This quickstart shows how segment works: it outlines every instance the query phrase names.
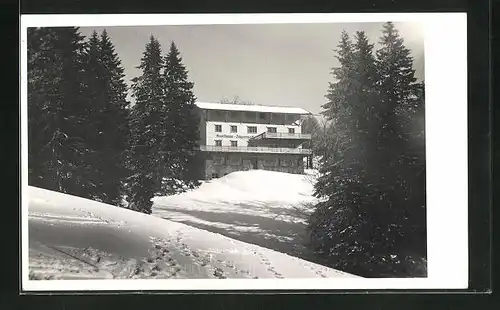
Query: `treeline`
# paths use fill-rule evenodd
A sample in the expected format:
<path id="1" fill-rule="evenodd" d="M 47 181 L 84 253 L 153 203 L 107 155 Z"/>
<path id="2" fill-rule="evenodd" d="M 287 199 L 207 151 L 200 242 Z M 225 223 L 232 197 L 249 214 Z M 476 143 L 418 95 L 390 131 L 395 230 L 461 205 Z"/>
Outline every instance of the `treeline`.
<path id="1" fill-rule="evenodd" d="M 413 59 L 393 23 L 388 22 L 383 26 L 379 49 L 375 51 L 364 32 L 356 32 L 353 41 L 346 31 L 342 33 L 335 56 L 340 65 L 332 70 L 333 80 L 329 86 L 322 113 L 330 122 L 329 133 L 316 147 L 321 152 L 320 177 L 315 185 L 316 196 L 322 198 L 309 222 L 311 245 L 318 256 L 323 262 L 335 268 L 368 277 L 401 276 L 426 276 L 426 211 L 425 186 L 424 93 L 424 85 L 415 81 Z"/>
<path id="2" fill-rule="evenodd" d="M 157 194 L 171 194 L 197 185 L 196 177 L 189 168 L 195 158 L 195 146 L 198 139 L 198 125 L 193 110 L 195 100 L 185 67 L 174 43 L 170 46 L 169 55 L 162 55 L 160 43 L 152 36 L 140 61 L 141 76 L 135 78 L 132 87 L 133 105 L 126 99 L 129 90 L 124 78 L 124 70 L 110 38 L 105 30 L 101 34 L 93 33 L 88 39 L 81 35 L 77 27 L 52 27 L 48 28 L 28 28 L 28 169 L 30 185 L 62 192 L 119 206 L 125 206 L 141 212 L 151 213 L 151 198 Z"/>

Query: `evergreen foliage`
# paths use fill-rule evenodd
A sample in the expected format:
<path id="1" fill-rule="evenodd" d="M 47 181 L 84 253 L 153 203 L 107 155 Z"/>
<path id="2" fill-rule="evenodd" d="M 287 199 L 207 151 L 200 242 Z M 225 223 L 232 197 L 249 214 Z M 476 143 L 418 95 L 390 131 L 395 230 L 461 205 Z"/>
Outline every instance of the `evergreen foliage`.
<path id="1" fill-rule="evenodd" d="M 196 106 L 195 104 L 196 100 L 193 91 L 194 84 L 188 80 L 188 71 L 182 62 L 182 58 L 174 42 L 172 42 L 170 46 L 169 52 L 165 58 L 165 66 L 163 75 L 165 95 L 166 119 L 166 125 L 167 133 L 165 142 L 169 147 L 167 156 L 163 161 L 167 169 L 164 174 L 162 190 L 165 194 L 172 194 L 199 186 L 199 172 L 202 168 L 198 150 L 199 134 L 199 117 L 195 110 Z"/>
<path id="2" fill-rule="evenodd" d="M 120 155 L 127 147 L 126 112 L 126 96 L 127 88 L 123 80 L 123 70 L 108 35 L 104 32 L 101 38 L 94 32 L 86 43 L 76 27 L 28 28 L 28 165 L 30 185 L 106 202 L 117 205 L 120 201 L 120 182 L 125 175 Z"/>
<path id="3" fill-rule="evenodd" d="M 28 181 L 31 185 L 51 190 L 55 190 L 85 197 L 92 186 L 85 177 L 87 168 L 85 159 L 89 151 L 85 143 L 85 126 L 88 122 L 88 112 L 83 95 L 84 87 L 82 76 L 84 44 L 78 28 L 72 27 L 59 27 L 55 28 L 28 28 L 28 143 L 29 177 Z"/>
<path id="4" fill-rule="evenodd" d="M 100 36 L 94 31 L 88 42 L 86 53 L 85 75 L 86 87 L 86 98 L 89 109 L 89 120 L 87 124 L 87 135 L 86 142 L 91 151 L 86 161 L 90 171 L 91 180 L 95 180 L 95 186 L 91 198 L 110 204 L 121 205 L 122 183 L 128 172 L 125 167 L 124 154 L 128 147 L 128 138 L 129 134 L 128 119 L 127 85 L 124 81 L 124 71 L 118 56 L 114 51 L 114 47 L 105 29 Z"/>
<path id="5" fill-rule="evenodd" d="M 127 99 L 128 87 L 124 80 L 125 76 L 123 67 L 112 42 L 105 29 L 101 35 L 100 40 L 101 60 L 104 67 L 104 75 L 106 82 L 106 105 L 102 115 L 103 127 L 100 133 L 104 138 L 103 142 L 105 157 L 104 165 L 106 168 L 106 174 L 103 179 L 103 192 L 106 193 L 106 199 L 107 203 L 115 205 L 121 205 L 121 197 L 123 194 L 123 182 L 126 176 L 130 173 L 126 167 L 125 160 L 125 153 L 128 151 L 130 130 L 129 123 L 129 103 Z"/>
<path id="6" fill-rule="evenodd" d="M 150 214 L 152 205 L 151 200 L 160 189 L 162 174 L 161 165 L 163 161 L 161 154 L 165 154 L 167 148 L 164 144 L 167 132 L 165 123 L 167 116 L 164 104 L 164 85 L 161 72 L 164 65 L 164 61 L 161 55 L 161 45 L 152 35 L 146 46 L 138 68 L 142 70 L 142 75 L 133 79 L 132 91 L 135 98 L 135 104 L 132 109 L 131 118 L 130 152 L 131 156 L 130 168 L 133 172 L 128 181 L 128 191 L 129 207 L 134 210 Z"/>
<path id="7" fill-rule="evenodd" d="M 152 35 L 139 65 L 142 75 L 134 79 L 132 89 L 135 105 L 130 108 L 127 99 L 127 86 L 124 80 L 124 71 L 111 39 L 105 30 L 99 35 L 95 30 L 86 42 L 77 28 L 71 27 L 55 28 L 28 28 L 28 86 L 29 184 L 119 206 L 124 196 L 128 198 L 130 208 L 145 213 L 151 213 L 151 198 L 158 194 L 173 194 L 199 185 L 199 173 L 202 162 L 197 150 L 199 121 L 196 113 L 192 82 L 188 81 L 188 73 L 177 48 L 173 42 L 167 56 L 163 57 L 160 44 Z"/>
<path id="8" fill-rule="evenodd" d="M 199 175 L 201 161 L 197 147 L 199 139 L 199 120 L 195 110 L 195 97 L 193 93 L 193 83 L 188 80 L 188 73 L 177 48 L 173 42 L 166 57 L 162 57 L 161 46 L 155 38 L 151 37 L 144 53 L 139 67 L 142 71 L 142 75 L 134 80 L 133 89 L 133 94 L 136 99 L 136 103 L 133 108 L 131 120 L 131 167 L 133 174 L 129 181 L 129 195 L 132 209 L 146 213 L 151 213 L 151 199 L 156 194 L 169 195 L 181 192 L 199 185 Z"/>
<path id="9" fill-rule="evenodd" d="M 342 33 L 336 54 L 340 66 L 331 70 L 334 80 L 329 87 L 323 113 L 333 124 L 333 134 L 329 135 L 320 169 L 321 175 L 315 187 L 317 196 L 323 198 L 310 218 L 311 244 L 318 255 L 332 267 L 365 276 L 420 276 L 425 275 L 425 237 L 425 181 L 423 169 L 424 157 L 422 138 L 423 126 L 417 120 L 417 111 L 421 111 L 423 100 L 421 94 L 417 96 L 412 60 L 392 24 L 387 22 L 384 26 L 380 49 L 377 53 L 377 60 L 373 54 L 373 45 L 369 43 L 364 32 L 357 32 L 353 44 L 346 32 Z"/>

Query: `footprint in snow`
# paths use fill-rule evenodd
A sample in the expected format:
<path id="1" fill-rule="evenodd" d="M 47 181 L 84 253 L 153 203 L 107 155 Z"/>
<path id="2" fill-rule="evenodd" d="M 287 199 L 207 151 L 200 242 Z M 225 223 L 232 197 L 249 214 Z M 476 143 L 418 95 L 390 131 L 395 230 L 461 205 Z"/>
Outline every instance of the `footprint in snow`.
<path id="1" fill-rule="evenodd" d="M 320 271 L 317 271 L 314 273 L 324 278 L 328 277 Z"/>
<path id="2" fill-rule="evenodd" d="M 218 278 L 220 279 L 224 279 L 226 278 L 222 269 L 218 267 L 215 270 L 213 275 Z"/>

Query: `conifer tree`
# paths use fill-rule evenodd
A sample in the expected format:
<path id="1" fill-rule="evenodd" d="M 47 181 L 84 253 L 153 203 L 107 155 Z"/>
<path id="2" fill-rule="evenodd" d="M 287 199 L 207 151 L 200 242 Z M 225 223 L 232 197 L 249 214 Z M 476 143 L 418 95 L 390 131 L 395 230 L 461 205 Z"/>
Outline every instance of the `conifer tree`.
<path id="1" fill-rule="evenodd" d="M 88 121 L 83 125 L 85 129 L 85 144 L 88 150 L 84 159 L 86 169 L 83 170 L 81 177 L 88 181 L 90 185 L 85 195 L 86 198 L 103 201 L 102 182 L 106 175 L 104 169 L 102 162 L 104 154 L 103 155 L 100 149 L 103 143 L 102 139 L 101 124 L 100 120 L 105 103 L 104 92 L 105 82 L 103 78 L 104 70 L 101 61 L 101 57 L 98 33 L 94 31 L 86 43 L 84 55 L 84 79 L 85 87 L 83 95 L 86 105 L 87 117 Z"/>
<path id="2" fill-rule="evenodd" d="M 196 98 L 193 93 L 193 88 L 194 84 L 188 80 L 188 71 L 182 62 L 182 58 L 174 42 L 172 42 L 170 46 L 169 52 L 165 58 L 164 78 L 165 102 L 165 106 L 167 118 L 163 120 L 167 131 L 163 145 L 168 145 L 169 148 L 162 159 L 163 164 L 166 169 L 164 174 L 163 191 L 166 194 L 171 194 L 183 191 L 187 188 L 193 188 L 199 185 L 197 172 L 201 170 L 199 166 L 201 162 L 196 149 L 199 141 L 199 120 L 195 110 L 195 104 Z"/>
<path id="3" fill-rule="evenodd" d="M 425 196 L 425 158 L 424 121 L 424 84 L 417 83 L 410 50 L 404 45 L 404 41 L 392 22 L 387 22 L 383 26 L 380 42 L 381 48 L 377 51 L 378 61 L 377 67 L 380 77 L 379 87 L 382 101 L 387 109 L 387 118 L 389 123 L 385 135 L 395 150 L 394 155 L 395 160 L 393 164 L 395 191 L 394 203 L 400 206 L 398 214 L 398 221 L 394 225 L 399 231 L 401 246 L 398 247 L 399 256 L 405 261 L 407 272 L 422 272 L 419 262 L 424 261 L 426 257 L 426 219 Z"/>
<path id="4" fill-rule="evenodd" d="M 397 112 L 406 111 L 414 111 L 413 107 L 408 105 L 410 99 L 414 98 L 417 87 L 415 75 L 415 71 L 413 68 L 413 59 L 411 56 L 411 52 L 404 44 L 404 40 L 400 36 L 393 22 L 388 22 L 383 25 L 382 36 L 379 42 L 381 46 L 377 51 L 377 69 L 380 77 L 379 86 L 381 93 L 381 98 L 389 109 Z"/>
<path id="5" fill-rule="evenodd" d="M 341 149 L 345 149 L 349 142 L 349 132 L 352 127 L 352 111 L 350 107 L 354 105 L 355 84 L 354 77 L 354 46 L 347 32 L 343 31 L 341 35 L 341 39 L 335 51 L 335 58 L 339 61 L 339 66 L 332 69 L 331 73 L 334 81 L 330 83 L 326 97 L 328 101 L 324 104 L 322 113 L 327 119 L 332 121 L 336 136 L 329 136 L 320 163 L 320 176 L 315 186 L 315 196 L 326 198 L 316 205 L 316 210 L 311 216 L 309 223 L 311 234 L 311 244 L 314 251 L 329 264 L 339 268 L 344 266 L 333 265 L 332 256 L 340 262 L 345 261 L 338 258 L 343 258 L 339 248 L 345 244 L 338 237 L 339 232 L 334 230 L 340 224 L 347 223 L 347 217 L 345 213 L 349 211 L 349 204 L 342 195 L 347 192 L 348 185 L 345 181 L 345 172 L 340 165 L 342 153 Z"/>
<path id="6" fill-rule="evenodd" d="M 425 173 L 415 162 L 418 158 L 422 159 L 422 129 L 415 130 L 414 115 L 422 116 L 423 91 L 414 96 L 416 87 L 407 69 L 413 66 L 396 57 L 405 57 L 405 49 L 395 48 L 390 52 L 378 53 L 380 58 L 377 62 L 372 54 L 373 45 L 369 43 L 363 32 L 357 32 L 355 44 L 350 46 L 347 34 L 343 33 L 337 54 L 341 66 L 333 70 L 335 82 L 331 83 L 323 113 L 334 121 L 334 136 L 330 137 L 330 150 L 322 161 L 321 175 L 316 185 L 316 196 L 326 198 L 317 208 L 310 220 L 311 238 L 315 250 L 333 267 L 366 276 L 410 276 L 423 275 L 418 261 L 424 251 L 422 245 L 425 240 L 421 223 L 425 221 L 425 215 L 422 211 Z M 414 136 L 413 147 L 409 147 L 410 136 Z M 382 50 L 390 50 L 382 41 Z M 400 42 L 393 39 L 386 42 Z M 392 64 L 380 63 L 385 60 Z"/>
<path id="7" fill-rule="evenodd" d="M 380 128 L 385 127 L 380 115 L 380 105 L 376 83 L 378 79 L 373 52 L 373 45 L 369 43 L 364 32 L 356 32 L 356 44 L 350 44 L 347 34 L 343 32 L 338 52 L 340 67 L 333 70 L 335 82 L 330 84 L 324 114 L 333 120 L 335 135 L 331 137 L 326 150 L 330 149 L 322 161 L 321 175 L 316 185 L 316 196 L 327 198 L 318 205 L 316 211 L 311 218 L 312 239 L 315 250 L 336 268 L 364 275 L 369 275 L 380 271 L 375 265 L 384 253 L 384 239 L 386 219 L 382 219 L 386 212 L 380 201 L 380 193 L 383 189 L 383 170 L 387 168 L 383 142 L 380 138 Z"/>
<path id="8" fill-rule="evenodd" d="M 102 158 L 102 165 L 104 173 L 102 180 L 102 191 L 105 195 L 103 200 L 107 203 L 115 205 L 120 205 L 124 179 L 128 174 L 125 163 L 125 153 L 128 149 L 129 131 L 128 115 L 127 86 L 124 80 L 124 70 L 112 43 L 105 29 L 101 35 L 99 40 L 100 60 L 103 70 L 103 75 L 104 85 L 103 92 L 104 104 L 102 112 L 99 119 L 100 123 L 100 130 L 98 134 L 102 139 L 101 152 L 104 156 Z"/>
<path id="9" fill-rule="evenodd" d="M 28 30 L 28 107 L 29 181 L 31 185 L 81 196 L 84 196 L 89 185 L 82 176 L 85 169 L 85 156 L 88 151 L 84 139 L 84 130 L 83 126 L 87 121 L 86 105 L 82 99 L 83 86 L 82 75 L 83 50 L 84 46 L 78 28 L 72 27 L 55 27 L 53 28 L 32 28 Z"/>
<path id="10" fill-rule="evenodd" d="M 334 81 L 330 82 L 326 98 L 329 100 L 322 106 L 323 110 L 322 113 L 327 119 L 332 121 L 335 132 L 335 136 L 330 136 L 328 148 L 326 148 L 321 160 L 320 172 L 322 176 L 319 179 L 315 187 L 317 196 L 327 196 L 332 193 L 336 192 L 337 182 L 335 171 L 339 168 L 338 162 L 342 153 L 338 150 L 349 142 L 349 131 L 353 125 L 351 106 L 355 106 L 355 79 L 354 46 L 347 32 L 343 31 L 341 35 L 341 39 L 335 51 L 339 66 L 332 69 L 332 74 Z"/>
<path id="11" fill-rule="evenodd" d="M 27 28 L 27 53 L 28 77 L 27 86 L 28 92 L 27 96 L 28 110 L 28 181 L 30 185 L 42 187 L 55 190 L 61 187 L 58 182 L 57 173 L 50 171 L 48 163 L 51 156 L 49 145 L 51 135 L 56 130 L 55 126 L 49 127 L 43 124 L 58 114 L 48 112 L 49 99 L 55 99 L 48 90 L 54 88 L 53 82 L 57 81 L 58 72 L 54 67 L 49 65 L 57 61 L 45 51 L 51 48 L 50 33 L 48 28 Z M 58 152 L 54 149 L 53 154 Z M 52 78 L 47 79 L 50 75 Z"/>
<path id="12" fill-rule="evenodd" d="M 104 29 L 100 37 L 95 30 L 87 42 L 85 70 L 85 76 L 86 88 L 85 97 L 87 101 L 89 116 L 89 121 L 86 125 L 87 135 L 86 139 L 89 151 L 86 161 L 89 168 L 87 176 L 95 185 L 89 197 L 106 203 L 116 205 L 120 204 L 122 182 L 127 175 L 123 155 L 127 148 L 128 135 L 127 102 L 126 98 L 127 87 L 124 81 L 123 69 L 109 37 Z"/>
<path id="13" fill-rule="evenodd" d="M 164 63 L 161 53 L 161 45 L 152 35 L 146 46 L 138 68 L 142 70 L 142 75 L 133 79 L 132 89 L 135 102 L 131 112 L 131 120 L 130 167 L 132 175 L 128 180 L 127 191 L 131 209 L 150 214 L 152 205 L 151 200 L 155 194 L 160 191 L 163 168 L 160 154 L 168 154 L 169 146 L 162 143 L 167 141 L 165 124 L 166 118 L 164 103 L 164 85 L 162 75 L 162 70 Z"/>

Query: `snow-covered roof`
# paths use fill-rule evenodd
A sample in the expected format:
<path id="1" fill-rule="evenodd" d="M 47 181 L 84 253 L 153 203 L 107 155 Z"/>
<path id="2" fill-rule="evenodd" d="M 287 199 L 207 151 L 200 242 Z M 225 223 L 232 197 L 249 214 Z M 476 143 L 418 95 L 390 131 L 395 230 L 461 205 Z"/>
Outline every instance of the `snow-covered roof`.
<path id="1" fill-rule="evenodd" d="M 255 105 L 235 104 L 229 104 L 201 102 L 196 102 L 196 104 L 200 109 L 213 110 L 238 111 L 266 112 L 271 113 L 297 114 L 310 114 L 312 113 L 302 108 L 294 107 L 272 106 Z"/>

